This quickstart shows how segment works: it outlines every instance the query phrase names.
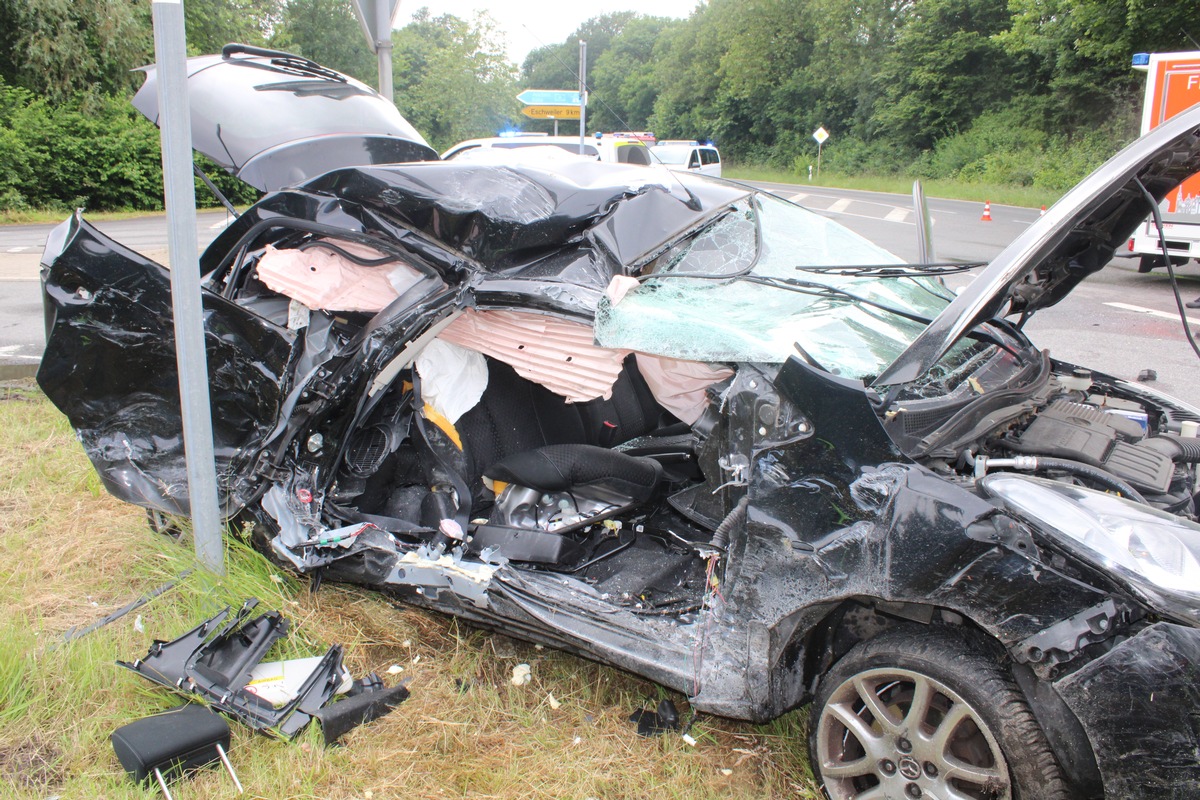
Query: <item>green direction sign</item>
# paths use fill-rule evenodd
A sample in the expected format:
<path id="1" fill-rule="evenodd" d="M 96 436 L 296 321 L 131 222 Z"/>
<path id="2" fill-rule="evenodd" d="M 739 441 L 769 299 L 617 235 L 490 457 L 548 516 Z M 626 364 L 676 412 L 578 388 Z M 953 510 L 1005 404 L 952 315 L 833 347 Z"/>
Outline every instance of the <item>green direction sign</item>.
<path id="1" fill-rule="evenodd" d="M 579 91 L 559 90 L 543 90 L 529 89 L 520 93 L 516 99 L 526 105 L 559 106 L 582 106 L 581 99 Z"/>

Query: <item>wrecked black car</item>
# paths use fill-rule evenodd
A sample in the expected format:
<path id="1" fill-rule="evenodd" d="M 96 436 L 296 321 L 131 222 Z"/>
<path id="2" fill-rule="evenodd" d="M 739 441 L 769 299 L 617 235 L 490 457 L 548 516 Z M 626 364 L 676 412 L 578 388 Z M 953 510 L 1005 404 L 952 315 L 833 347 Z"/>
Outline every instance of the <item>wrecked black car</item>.
<path id="1" fill-rule="evenodd" d="M 1198 409 L 1129 382 L 1052 359 L 1022 334 L 1023 322 L 1106 264 L 1154 203 L 1200 166 L 1200 108 L 1160 126 L 1082 182 L 955 297 L 932 265 L 909 265 L 819 215 L 744 185 L 646 168 L 580 162 L 540 167 L 385 161 L 396 151 L 428 159 L 418 135 L 391 124 L 331 140 L 307 127 L 308 144 L 237 140 L 238 117 L 217 123 L 220 163 L 269 191 L 201 255 L 214 432 L 224 513 L 275 560 L 317 580 L 347 581 L 632 671 L 686 694 L 696 710 L 761 721 L 811 702 L 811 767 L 831 798 L 1196 797 L 1200 791 L 1200 527 L 1197 523 Z M 55 231 L 43 256 L 48 343 L 37 380 L 71 423 L 110 492 L 160 514 L 188 513 L 167 271 L 74 216 Z M 311 103 L 383 102 L 363 86 L 283 57 L 232 53 L 192 62 L 233 108 L 238 80 L 258 95 Z"/>

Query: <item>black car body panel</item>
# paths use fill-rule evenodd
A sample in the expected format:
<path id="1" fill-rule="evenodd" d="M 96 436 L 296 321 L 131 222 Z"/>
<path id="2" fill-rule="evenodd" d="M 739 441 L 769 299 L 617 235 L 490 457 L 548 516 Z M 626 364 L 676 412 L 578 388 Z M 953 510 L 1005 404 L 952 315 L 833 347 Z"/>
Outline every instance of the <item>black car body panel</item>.
<path id="1" fill-rule="evenodd" d="M 1200 630 L 1160 622 L 1144 630 L 1086 666 L 1056 682 L 1055 688 L 1083 724 L 1097 757 L 1107 797 L 1193 798 L 1200 783 L 1200 760 L 1197 756 L 1197 743 L 1200 739 Z"/>
<path id="2" fill-rule="evenodd" d="M 822 695 L 822 680 L 874 642 L 912 630 L 970 645 L 1019 689 L 1074 796 L 1126 796 L 1154 786 L 1171 796 L 1194 797 L 1198 601 L 1190 579 L 1200 571 L 1199 410 L 1121 380 L 1052 360 L 996 312 L 1045 307 L 1102 264 L 1145 212 L 1129 183 L 1138 176 L 1153 197 L 1200 161 L 1200 108 L 1134 144 L 1060 203 L 955 299 L 937 279 L 802 208 L 738 184 L 618 165 L 571 161 L 555 168 L 447 163 L 345 166 L 267 195 L 219 236 L 201 258 L 214 417 L 226 512 L 253 529 L 256 545 L 273 559 L 315 579 L 354 582 L 479 624 L 630 670 L 687 694 L 697 710 L 763 721 Z M 186 513 L 166 272 L 73 217 L 53 233 L 44 258 L 48 345 L 39 376 L 114 494 L 153 509 Z M 971 796 L 992 796 L 1017 786 L 981 762 Z M 281 145 L 278 173 L 324 163 Z M 1151 738 L 1160 718 L 1170 731 L 1157 751 Z M 1000 758 L 992 738 L 972 745 Z M 1176 705 L 1164 709 L 1158 679 Z"/>
<path id="3" fill-rule="evenodd" d="M 168 270 L 109 239 L 76 214 L 56 230 L 45 257 L 54 264 L 43 276 L 48 345 L 38 375 L 39 385 L 68 417 L 108 490 L 122 499 L 169 514 L 189 514 Z M 234 477 L 249 452 L 274 427 L 288 382 L 295 335 L 205 290 L 203 294 L 206 349 L 209 357 L 215 457 L 220 476 L 221 499 L 227 513 L 239 507 Z"/>

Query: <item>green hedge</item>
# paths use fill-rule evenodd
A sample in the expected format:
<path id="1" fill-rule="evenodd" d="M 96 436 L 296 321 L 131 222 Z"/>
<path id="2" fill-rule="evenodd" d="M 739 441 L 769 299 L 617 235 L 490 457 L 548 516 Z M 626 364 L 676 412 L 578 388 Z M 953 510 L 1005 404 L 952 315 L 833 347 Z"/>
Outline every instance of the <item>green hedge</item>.
<path id="1" fill-rule="evenodd" d="M 114 210 L 161 210 L 163 193 L 158 129 L 134 110 L 127 98 L 107 96 L 77 100 L 57 107 L 28 91 L 0 83 L 0 210 L 19 210 L 27 208 Z M 212 165 L 201 164 L 219 186 L 236 203 L 252 202 L 256 196 L 253 190 Z M 211 206 L 210 191 L 197 181 L 197 201 Z"/>

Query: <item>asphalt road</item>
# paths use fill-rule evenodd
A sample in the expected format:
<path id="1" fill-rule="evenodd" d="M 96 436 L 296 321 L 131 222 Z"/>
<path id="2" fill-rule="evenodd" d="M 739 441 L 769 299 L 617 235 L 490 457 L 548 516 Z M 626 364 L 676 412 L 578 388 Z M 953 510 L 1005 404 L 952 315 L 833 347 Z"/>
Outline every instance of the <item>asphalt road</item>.
<path id="1" fill-rule="evenodd" d="M 39 282 L 39 261 L 47 236 L 57 224 L 0 226 L 0 379 L 31 374 L 38 364 L 45 342 L 43 315 Z M 165 214 L 94 224 L 109 236 L 155 260 L 166 263 L 167 257 L 167 234 Z M 225 211 L 199 213 L 197 220 L 198 245 L 203 248 L 215 238 L 231 219 Z"/>
<path id="2" fill-rule="evenodd" d="M 1056 357 L 1133 380 L 1144 370 L 1155 370 L 1158 379 L 1149 385 L 1200 405 L 1200 362 L 1185 340 L 1169 281 L 1164 271 L 1139 276 L 1135 261 L 1118 258 L 1101 272 L 1088 278 L 1061 304 L 1037 313 L 1025 328 L 1033 340 Z M 0 376 L 8 364 L 27 371 L 39 360 L 44 337 L 37 273 L 38 256 L 53 225 L 0 227 Z M 910 197 L 899 195 L 765 183 L 761 186 L 830 217 L 907 260 L 916 258 L 916 227 Z M 977 203 L 930 198 L 929 203 L 934 223 L 934 243 L 938 260 L 988 261 L 1038 218 L 1038 210 L 992 204 L 990 222 L 981 221 L 982 205 Z M 98 224 L 113 238 L 157 260 L 166 260 L 166 218 L 156 216 Z M 199 244 L 202 248 L 228 223 L 225 212 L 204 212 L 198 219 Z M 1200 295 L 1200 268 L 1193 262 L 1178 271 L 1184 301 Z M 949 277 L 950 288 L 960 288 L 970 281 L 970 273 Z M 1200 311 L 1192 311 L 1191 321 L 1200 328 Z"/>

